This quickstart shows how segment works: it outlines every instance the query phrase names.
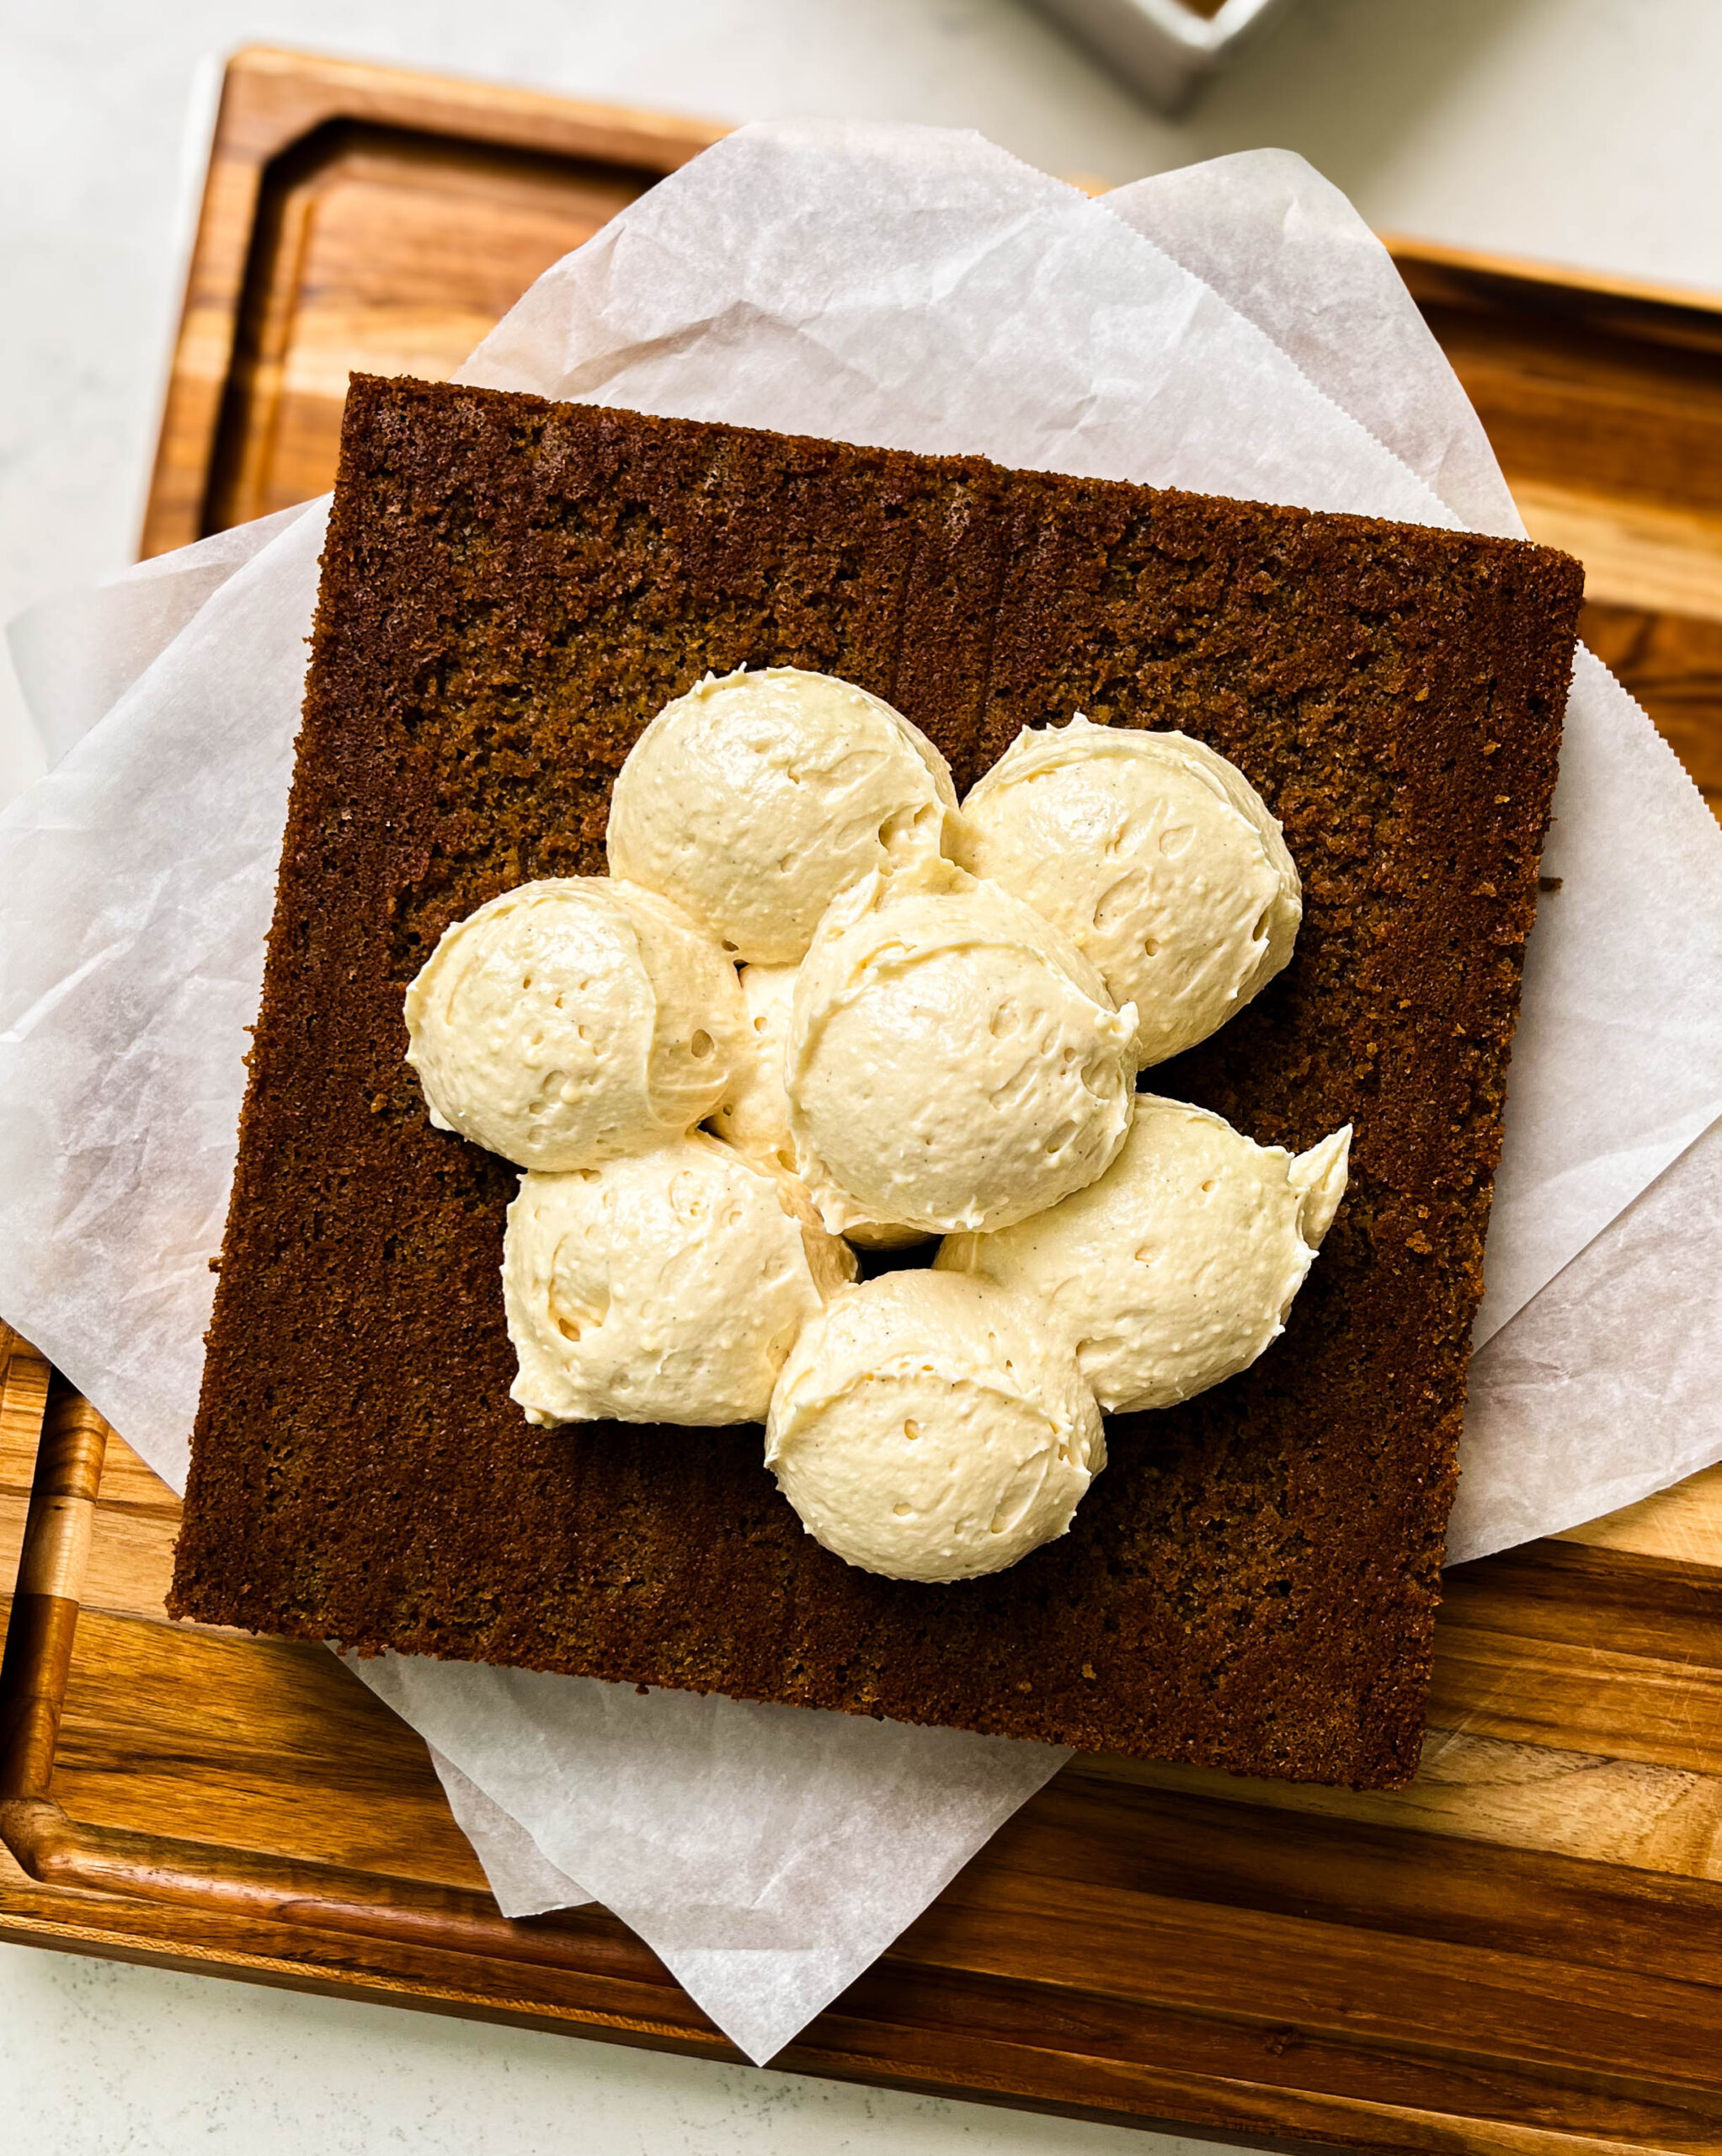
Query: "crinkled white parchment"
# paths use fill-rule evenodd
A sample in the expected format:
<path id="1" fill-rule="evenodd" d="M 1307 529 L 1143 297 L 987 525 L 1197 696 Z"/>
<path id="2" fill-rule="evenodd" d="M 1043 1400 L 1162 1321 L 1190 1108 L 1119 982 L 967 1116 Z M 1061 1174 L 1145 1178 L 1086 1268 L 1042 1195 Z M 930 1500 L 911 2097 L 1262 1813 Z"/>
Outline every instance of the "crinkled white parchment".
<path id="1" fill-rule="evenodd" d="M 812 123 L 746 128 L 664 183 L 541 279 L 461 371 L 472 382 L 898 446 L 1511 533 L 1521 528 L 1475 418 L 1384 254 L 1346 202 L 1298 159 L 1268 152 L 1165 176 L 1092 203 L 972 136 L 906 127 Z M 323 522 L 318 504 L 215 539 L 25 619 L 13 645 L 39 724 L 65 760 L 0 818 L 0 1310 L 56 1360 L 169 1481 L 181 1483 L 243 1081 L 239 1062 L 259 989 Z M 1575 683 L 1549 870 L 1563 878 L 1533 935 L 1452 1554 L 1464 1556 L 1591 1517 L 1715 1459 L 1722 1316 L 1693 1262 L 1721 1221 L 1722 1065 L 1722 835 L 1654 729 L 1602 667 L 1586 658 Z M 385 1659 L 359 1672 L 425 1734 L 505 1910 L 520 1914 L 594 1894 L 635 1927 L 749 2056 L 767 2057 L 856 1976 L 1067 1755 L 1056 1748 L 473 1666 Z"/>

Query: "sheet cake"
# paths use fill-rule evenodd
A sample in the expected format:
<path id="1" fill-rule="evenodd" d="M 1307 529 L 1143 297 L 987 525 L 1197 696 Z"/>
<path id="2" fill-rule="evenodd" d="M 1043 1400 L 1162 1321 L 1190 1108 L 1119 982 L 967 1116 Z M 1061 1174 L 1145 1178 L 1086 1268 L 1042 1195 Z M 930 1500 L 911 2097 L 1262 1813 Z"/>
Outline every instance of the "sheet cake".
<path id="1" fill-rule="evenodd" d="M 1529 544 L 417 382 L 355 377 L 350 392 L 283 860 L 171 1605 L 177 1615 L 275 1632 L 881 1715 L 1272 1775 L 1393 1786 L 1415 1769 L 1507 1060 L 1581 592 L 1576 563 Z M 1306 914 L 1293 964 L 1235 1022 L 1144 1081 L 1295 1150 L 1352 1121 L 1352 1185 L 1283 1337 L 1251 1370 L 1176 1410 L 1110 1421 L 1110 1460 L 1068 1536 L 999 1576 L 951 1588 L 898 1583 L 851 1570 L 805 1535 L 761 1464 L 759 1432 L 528 1426 L 514 1407 L 498 1273 L 511 1168 L 430 1126 L 403 1052 L 402 990 L 448 922 L 532 877 L 600 873 L 609 786 L 639 728 L 702 674 L 747 664 L 828 670 L 887 696 L 937 742 L 963 788 L 1028 724 L 1069 718 L 1183 728 L 1237 762 L 1280 817 L 1304 882 Z"/>

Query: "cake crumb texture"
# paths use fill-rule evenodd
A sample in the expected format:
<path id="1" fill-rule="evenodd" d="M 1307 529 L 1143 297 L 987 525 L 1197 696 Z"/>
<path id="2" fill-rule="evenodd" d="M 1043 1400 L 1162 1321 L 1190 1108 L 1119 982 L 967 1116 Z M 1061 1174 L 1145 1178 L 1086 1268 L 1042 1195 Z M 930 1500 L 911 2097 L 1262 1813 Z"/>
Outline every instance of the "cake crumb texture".
<path id="1" fill-rule="evenodd" d="M 1528 544 L 414 382 L 355 376 L 349 401 L 293 790 L 171 1605 L 176 1615 L 269 1631 L 937 1723 L 1266 1775 L 1394 1786 L 1415 1769 L 1507 1063 L 1581 592 L 1576 563 Z M 1303 880 L 1306 915 L 1291 966 L 1219 1034 L 1153 1073 L 1153 1086 L 1294 1151 L 1352 1122 L 1351 1186 L 1282 1338 L 1251 1369 L 1179 1408 L 1108 1422 L 1110 1460 L 1067 1535 L 1000 1575 L 949 1588 L 891 1582 L 850 1568 L 807 1536 L 762 1464 L 760 1432 L 527 1425 L 514 1406 L 498 1272 L 512 1168 L 429 1123 L 405 1053 L 402 994 L 445 926 L 498 892 L 532 878 L 600 873 L 610 786 L 643 724 L 702 675 L 747 664 L 829 671 L 887 697 L 932 738 L 963 790 L 1024 726 L 1069 718 L 1182 728 L 1238 763 L 1282 821 Z"/>

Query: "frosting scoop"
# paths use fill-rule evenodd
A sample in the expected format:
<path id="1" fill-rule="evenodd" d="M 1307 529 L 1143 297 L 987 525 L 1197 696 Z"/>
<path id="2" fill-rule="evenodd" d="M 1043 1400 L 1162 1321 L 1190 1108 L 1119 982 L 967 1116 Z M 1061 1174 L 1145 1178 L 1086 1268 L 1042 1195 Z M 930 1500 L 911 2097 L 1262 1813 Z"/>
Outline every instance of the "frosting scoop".
<path id="1" fill-rule="evenodd" d="M 505 892 L 450 927 L 405 994 L 408 1059 L 418 1074 L 434 1126 L 459 1134 L 525 1168 L 563 1171 L 593 1165 L 684 1134 L 712 1111 L 725 1090 L 746 1022 L 733 968 L 682 913 L 655 894 L 605 878 L 535 881 Z"/>
<path id="2" fill-rule="evenodd" d="M 1176 1101 L 1143 1093 L 1124 1149 L 1104 1177 L 1046 1213 L 1000 1233 L 949 1236 L 935 1257 L 936 1269 L 988 1279 L 1035 1302 L 1050 1327 L 1074 1347 L 1080 1369 L 1108 1413 L 1170 1406 L 1245 1369 L 1277 1337 L 1346 1187 L 1349 1124 L 1299 1155 L 1255 1144 L 1216 1115 Z"/>
<path id="3" fill-rule="evenodd" d="M 750 964 L 740 969 L 739 984 L 748 1023 L 744 1050 L 735 1058 L 727 1090 L 710 1120 L 718 1135 L 755 1162 L 776 1166 L 792 1174 L 796 1164 L 782 1072 L 797 971 L 795 967 Z"/>
<path id="4" fill-rule="evenodd" d="M 828 904 L 888 854 L 939 853 L 957 807 L 946 760 L 920 732 L 884 701 L 846 680 L 798 669 L 775 668 L 707 678 L 658 712 L 630 751 L 614 786 L 606 842 L 611 873 L 667 895 L 707 927 L 733 956 L 754 963 L 790 964 L 800 960 Z"/>
<path id="5" fill-rule="evenodd" d="M 796 1158 L 783 1073 L 797 969 L 749 965 L 740 969 L 740 985 L 750 1028 L 743 1052 L 735 1059 L 727 1092 L 710 1120 L 716 1133 L 755 1162 L 796 1171 Z M 868 1250 L 898 1248 L 926 1239 L 924 1230 L 850 1219 L 843 1230 L 847 1240 Z"/>
<path id="6" fill-rule="evenodd" d="M 1133 1106 L 1129 1054 L 1135 1014 L 1117 1011 L 1094 969 L 1050 922 L 997 885 L 979 883 L 946 861 L 933 861 L 898 873 L 875 874 L 837 899 L 824 919 L 796 983 L 784 1078 L 799 1168 L 828 1226 L 838 1233 L 861 1220 L 938 1231 L 1005 1226 L 1054 1203 L 1102 1173 L 1122 1144 Z"/>
<path id="7" fill-rule="evenodd" d="M 780 1371 L 802 1327 L 856 1271 L 852 1252 L 823 1230 L 792 1179 L 758 1168 L 705 1134 L 696 1133 L 594 1169 L 525 1175 L 507 1215 L 503 1266 L 504 1306 L 520 1369 L 509 1396 L 536 1424 L 603 1419 L 702 1427 L 763 1421 Z"/>
<path id="8" fill-rule="evenodd" d="M 984 1282 L 918 1269 L 894 1272 L 839 1293 L 800 1336 L 774 1391 L 767 1428 L 766 1462 L 808 1532 L 847 1563 L 893 1578 L 942 1583 L 1000 1571 L 1064 1532 L 1106 1454 L 1101 1415 L 1069 1352 L 1020 1299 Z"/>
<path id="9" fill-rule="evenodd" d="M 1135 1062 L 1138 1070 L 1164 1060 L 1209 1037 L 1288 963 L 1302 917 L 1301 884 L 1278 823 L 1239 769 L 1205 745 L 1180 733 L 1096 727 L 1079 713 L 1063 728 L 1026 729 L 968 793 L 953 839 L 953 853 L 973 873 L 995 879 L 1060 927 L 1098 969 L 1117 1005 L 1136 1005 Z"/>

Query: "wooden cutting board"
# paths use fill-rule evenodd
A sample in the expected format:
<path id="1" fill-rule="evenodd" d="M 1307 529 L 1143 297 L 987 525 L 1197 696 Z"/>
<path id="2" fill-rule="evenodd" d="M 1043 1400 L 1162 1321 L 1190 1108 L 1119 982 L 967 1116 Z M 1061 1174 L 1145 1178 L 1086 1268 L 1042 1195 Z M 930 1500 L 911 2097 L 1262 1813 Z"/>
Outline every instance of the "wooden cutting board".
<path id="1" fill-rule="evenodd" d="M 1362 1796 L 1095 1758 L 1074 1761 L 780 2061 L 792 2068 L 1118 2120 L 1192 2124 L 1236 2138 L 1422 2150 L 1722 2149 L 1722 1469 L 1606 1521 L 1448 1574 L 1423 1771 L 1406 1792 Z M 596 1911 L 509 1924 L 498 1916 L 419 1742 L 322 1649 L 164 1622 L 177 1505 L 168 1492 L 34 1353 L 0 1332 L 0 1582 L 17 1577 L 0 1695 L 0 1937 L 728 2057 L 728 2047 L 640 1941 Z M 230 67 L 144 541 L 152 552 L 322 490 L 330 481 L 346 369 L 445 373 L 541 269 L 721 130 L 264 51 Z M 1567 278 L 1403 243 L 1398 259 L 1485 419 L 1533 531 L 1585 557 L 1594 595 L 1584 633 L 1643 697 L 1714 803 L 1722 803 L 1722 310 L 1694 299 Z"/>

